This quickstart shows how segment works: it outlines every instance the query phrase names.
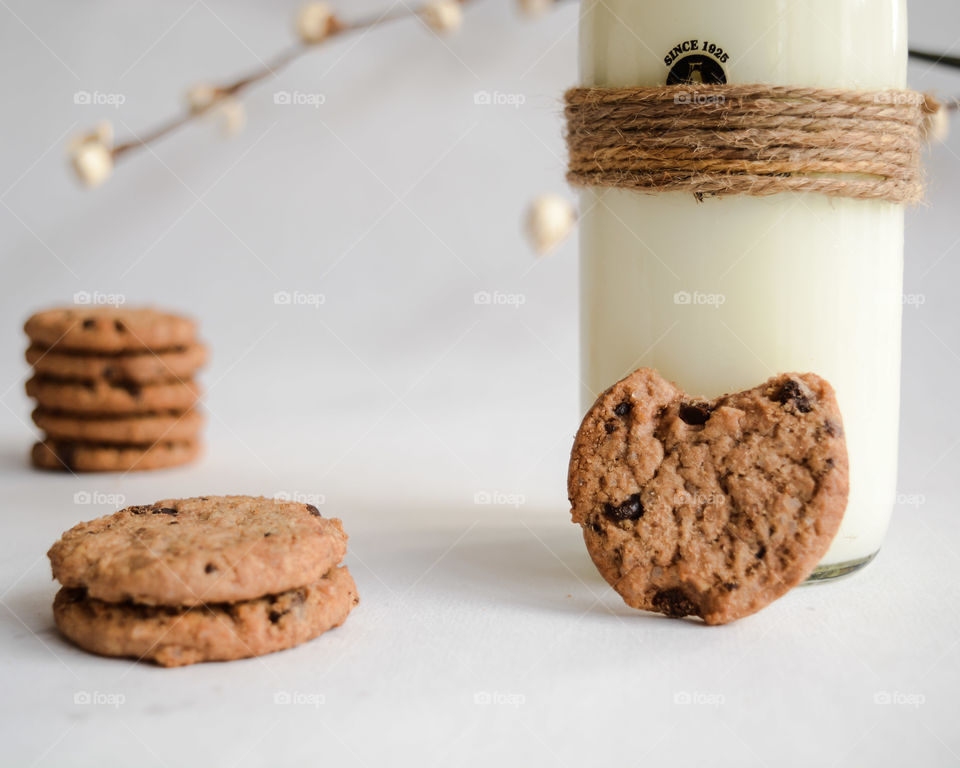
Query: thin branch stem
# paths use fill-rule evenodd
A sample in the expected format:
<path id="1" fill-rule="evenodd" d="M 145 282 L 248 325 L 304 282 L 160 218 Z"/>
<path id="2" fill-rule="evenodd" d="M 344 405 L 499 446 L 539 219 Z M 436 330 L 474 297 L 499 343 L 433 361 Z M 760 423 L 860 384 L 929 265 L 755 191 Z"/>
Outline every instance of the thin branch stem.
<path id="1" fill-rule="evenodd" d="M 208 112 L 227 97 L 237 97 L 250 88 L 264 81 L 275 77 L 293 62 L 305 54 L 332 40 L 345 35 L 375 28 L 399 21 L 419 17 L 429 3 L 424 3 L 416 8 L 387 12 L 352 21 L 342 21 L 334 17 L 327 35 L 318 43 L 297 43 L 280 52 L 261 67 L 235 80 L 212 88 L 214 96 L 209 104 L 201 109 L 190 109 L 133 139 L 116 144 L 110 151 L 115 162 L 132 151 L 162 140 Z M 454 0 L 463 6 L 475 0 Z"/>

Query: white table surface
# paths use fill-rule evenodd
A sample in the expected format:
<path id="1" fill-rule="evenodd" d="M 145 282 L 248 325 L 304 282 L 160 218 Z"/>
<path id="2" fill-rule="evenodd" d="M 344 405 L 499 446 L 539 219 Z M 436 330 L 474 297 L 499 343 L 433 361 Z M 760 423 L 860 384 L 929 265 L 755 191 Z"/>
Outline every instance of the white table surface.
<path id="1" fill-rule="evenodd" d="M 182 84 L 241 71 L 284 43 L 295 3 L 213 2 L 42 4 L 10 0 L 0 4 L 0 89 L 6 114 L 0 162 L 0 366 L 0 520 L 0 765 L 380 765 L 894 765 L 943 766 L 960 763 L 960 647 L 957 473 L 960 450 L 957 193 L 960 189 L 960 127 L 930 154 L 931 204 L 908 214 L 906 292 L 924 300 L 905 309 L 900 495 L 886 547 L 867 571 L 838 583 L 799 588 L 754 617 L 718 629 L 638 613 L 626 607 L 594 570 L 564 500 L 566 459 L 577 424 L 576 249 L 572 241 L 541 262 L 531 260 L 518 231 L 525 201 L 542 190 L 563 190 L 558 94 L 575 79 L 575 10 L 572 5 L 537 23 L 519 21 L 500 3 L 471 10 L 463 33 L 442 46 L 411 24 L 318 52 L 251 96 L 247 131 L 225 142 L 208 126 L 194 127 L 125 164 L 103 190 L 79 191 L 63 168 L 63 137 L 96 121 L 99 111 L 72 103 L 77 89 L 127 94 L 114 122 L 139 130 L 176 105 Z M 201 493 L 320 494 L 324 514 L 341 516 L 351 537 L 348 558 L 363 601 L 344 626 L 300 648 L 258 659 L 169 670 L 84 654 L 57 636 L 49 609 L 55 590 L 44 553 L 65 528 L 126 504 Z M 130 303 L 154 301 L 196 314 L 215 355 L 204 377 L 210 414 L 207 457 L 187 469 L 140 474 L 73 477 L 32 471 L 25 461 L 31 440 L 20 327 L 29 312 L 84 290 L 124 293 Z M 960 33 L 960 10 L 944 1 L 912 7 L 913 40 L 946 50 Z M 911 85 L 960 94 L 960 77 L 913 66 Z M 280 89 L 326 94 L 322 109 L 279 108 L 270 95 Z M 474 305 L 479 289 L 523 294 L 520 309 Z M 477 106 L 478 89 L 525 95 L 520 109 Z M 277 289 L 324 294 L 322 307 L 274 305 Z M 476 504 L 483 492 L 516 504 Z M 381 4 L 356 0 L 357 13 Z M 100 503 L 77 504 L 78 492 Z"/>

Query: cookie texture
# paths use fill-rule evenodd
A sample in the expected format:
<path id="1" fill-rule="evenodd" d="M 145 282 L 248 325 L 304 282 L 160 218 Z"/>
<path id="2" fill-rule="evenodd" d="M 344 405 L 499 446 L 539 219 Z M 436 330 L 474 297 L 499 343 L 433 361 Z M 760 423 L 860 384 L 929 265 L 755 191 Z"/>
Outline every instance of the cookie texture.
<path id="1" fill-rule="evenodd" d="M 289 648 L 307 641 L 342 623 L 359 600 L 355 585 L 346 567 L 335 567 L 313 583 L 278 594 L 230 604 L 209 604 L 192 608 L 175 608 L 104 602 L 87 596 L 83 589 L 62 588 L 54 600 L 54 617 L 58 628 L 79 647 L 102 655 L 150 659 L 163 666 L 172 667 L 207 661 L 222 661 L 256 656 Z"/>
<path id="2" fill-rule="evenodd" d="M 42 469 L 78 472 L 124 472 L 160 469 L 178 466 L 196 459 L 202 451 L 200 441 L 162 442 L 140 445 L 96 443 L 48 438 L 33 445 L 30 462 L 36 467 Z"/>
<path id="3" fill-rule="evenodd" d="M 585 416 L 576 438 L 569 465 L 568 488 L 573 520 L 581 525 L 588 550 L 600 572 L 630 606 L 676 617 L 697 615 L 709 624 L 723 624 L 755 612 L 806 579 L 826 552 L 840 524 L 848 494 L 848 463 L 841 416 L 831 385 L 814 374 L 782 374 L 753 389 L 708 401 L 691 397 L 650 369 L 639 369 L 603 393 Z"/>
<path id="4" fill-rule="evenodd" d="M 147 384 L 159 382 L 191 379 L 208 360 L 208 348 L 201 343 L 193 343 L 188 346 L 167 351 L 105 354 L 73 352 L 30 344 L 25 353 L 26 360 L 40 376 L 53 379 L 76 381 L 103 381 L 113 383 Z"/>
<path id="5" fill-rule="evenodd" d="M 55 578 L 65 587 L 85 588 L 90 598 L 116 603 L 130 601 L 146 605 L 186 606 L 243 601 L 294 589 L 320 580 L 345 555 L 347 538 L 338 519 L 323 518 L 314 506 L 295 502 L 244 496 L 212 496 L 183 499 L 167 499 L 150 505 L 130 507 L 69 529 L 48 553 Z"/>
<path id="6" fill-rule="evenodd" d="M 49 437 L 59 440 L 114 444 L 152 444 L 159 441 L 174 442 L 195 442 L 204 424 L 204 418 L 198 410 L 191 410 L 181 413 L 169 413 L 126 416 L 101 416 L 81 415 L 36 409 L 32 413 L 33 422 Z"/>
<path id="7" fill-rule="evenodd" d="M 173 349 L 191 344 L 196 336 L 196 327 L 192 320 L 182 316 L 149 308 L 129 308 L 105 306 L 77 306 L 41 311 L 31 316 L 25 323 L 24 331 L 32 342 L 47 347 L 54 347 L 58 350 L 80 350 L 104 352 L 114 352 Z"/>
<path id="8" fill-rule="evenodd" d="M 201 392 L 199 385 L 192 381 L 175 381 L 141 385 L 102 381 L 80 382 L 67 382 L 35 376 L 26 382 L 26 393 L 44 409 L 68 411 L 74 413 L 121 414 L 151 413 L 161 411 L 180 411 L 189 409 L 198 402 Z"/>

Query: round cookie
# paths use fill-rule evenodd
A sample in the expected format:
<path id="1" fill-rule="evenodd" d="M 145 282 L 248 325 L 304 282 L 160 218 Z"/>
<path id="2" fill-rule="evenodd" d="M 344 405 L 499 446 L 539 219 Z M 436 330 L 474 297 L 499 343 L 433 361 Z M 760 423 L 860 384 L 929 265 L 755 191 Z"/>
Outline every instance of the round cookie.
<path id="1" fill-rule="evenodd" d="M 194 343 L 184 347 L 168 351 L 112 354 L 76 353 L 50 349 L 33 343 L 25 352 L 26 360 L 40 376 L 63 380 L 82 381 L 128 382 L 136 384 L 145 384 L 166 381 L 190 379 L 207 361 L 208 351 L 204 344 Z"/>
<path id="2" fill-rule="evenodd" d="M 109 603 L 87 597 L 82 589 L 61 588 L 54 601 L 54 615 L 57 626 L 71 640 L 82 648 L 103 655 L 151 659 L 162 666 L 171 667 L 207 661 L 223 661 L 262 655 L 296 646 L 340 625 L 359 601 L 355 585 L 346 567 L 336 567 L 314 583 L 275 595 L 231 604 L 218 604 L 189 608 L 176 608 Z"/>
<path id="3" fill-rule="evenodd" d="M 32 342 L 47 347 L 54 347 L 59 350 L 67 349 L 102 352 L 115 352 L 172 349 L 189 345 L 195 340 L 196 326 L 189 318 L 148 308 L 129 308 L 105 306 L 75 306 L 42 311 L 30 316 L 23 329 Z"/>
<path id="4" fill-rule="evenodd" d="M 201 449 L 199 441 L 171 442 L 160 442 L 142 445 L 115 445 L 48 438 L 33 445 L 31 459 L 34 466 L 43 469 L 79 472 L 124 472 L 160 469 L 177 466 L 190 462 L 199 456 Z"/>
<path id="5" fill-rule="evenodd" d="M 338 519 L 324 519 L 313 505 L 249 496 L 212 496 L 163 500 L 150 505 L 130 507 L 69 529 L 48 553 L 55 578 L 65 587 L 85 587 L 90 597 L 109 602 L 131 601 L 147 605 L 188 606 L 204 603 L 236 602 L 276 594 L 316 582 L 345 556 L 347 538 Z"/>
<path id="6" fill-rule="evenodd" d="M 77 415 L 38 408 L 32 412 L 32 420 L 49 437 L 59 440 L 113 444 L 152 444 L 159 441 L 174 442 L 196 441 L 204 423 L 204 418 L 200 412 L 194 409 L 181 413 L 174 413 L 109 417 L 99 417 L 86 414 Z"/>
<path id="7" fill-rule="evenodd" d="M 848 462 L 840 412 L 831 385 L 813 374 L 783 374 L 751 390 L 707 401 L 690 397 L 650 369 L 639 369 L 603 393 L 585 416 L 576 438 L 569 467 L 568 488 L 573 520 L 581 525 L 588 549 L 601 574 L 631 606 L 675 616 L 696 615 L 709 624 L 722 624 L 757 611 L 806 579 L 826 552 L 840 524 L 848 494 Z"/>
<path id="8" fill-rule="evenodd" d="M 111 383 L 105 381 L 85 382 L 66 382 L 34 376 L 26 382 L 26 394 L 35 399 L 41 408 L 74 413 L 117 414 L 136 414 L 187 410 L 198 402 L 201 391 L 199 385 L 192 381 L 176 381 L 142 385 Z"/>

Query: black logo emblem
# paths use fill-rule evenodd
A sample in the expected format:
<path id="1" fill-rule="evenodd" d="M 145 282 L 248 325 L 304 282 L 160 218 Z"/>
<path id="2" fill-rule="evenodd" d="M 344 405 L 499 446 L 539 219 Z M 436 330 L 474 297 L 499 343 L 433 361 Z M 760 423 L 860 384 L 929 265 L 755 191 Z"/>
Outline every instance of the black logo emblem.
<path id="1" fill-rule="evenodd" d="M 667 85 L 688 84 L 726 84 L 726 76 L 721 64 L 711 57 L 701 54 L 691 54 L 678 59 L 670 69 L 667 79 Z"/>

